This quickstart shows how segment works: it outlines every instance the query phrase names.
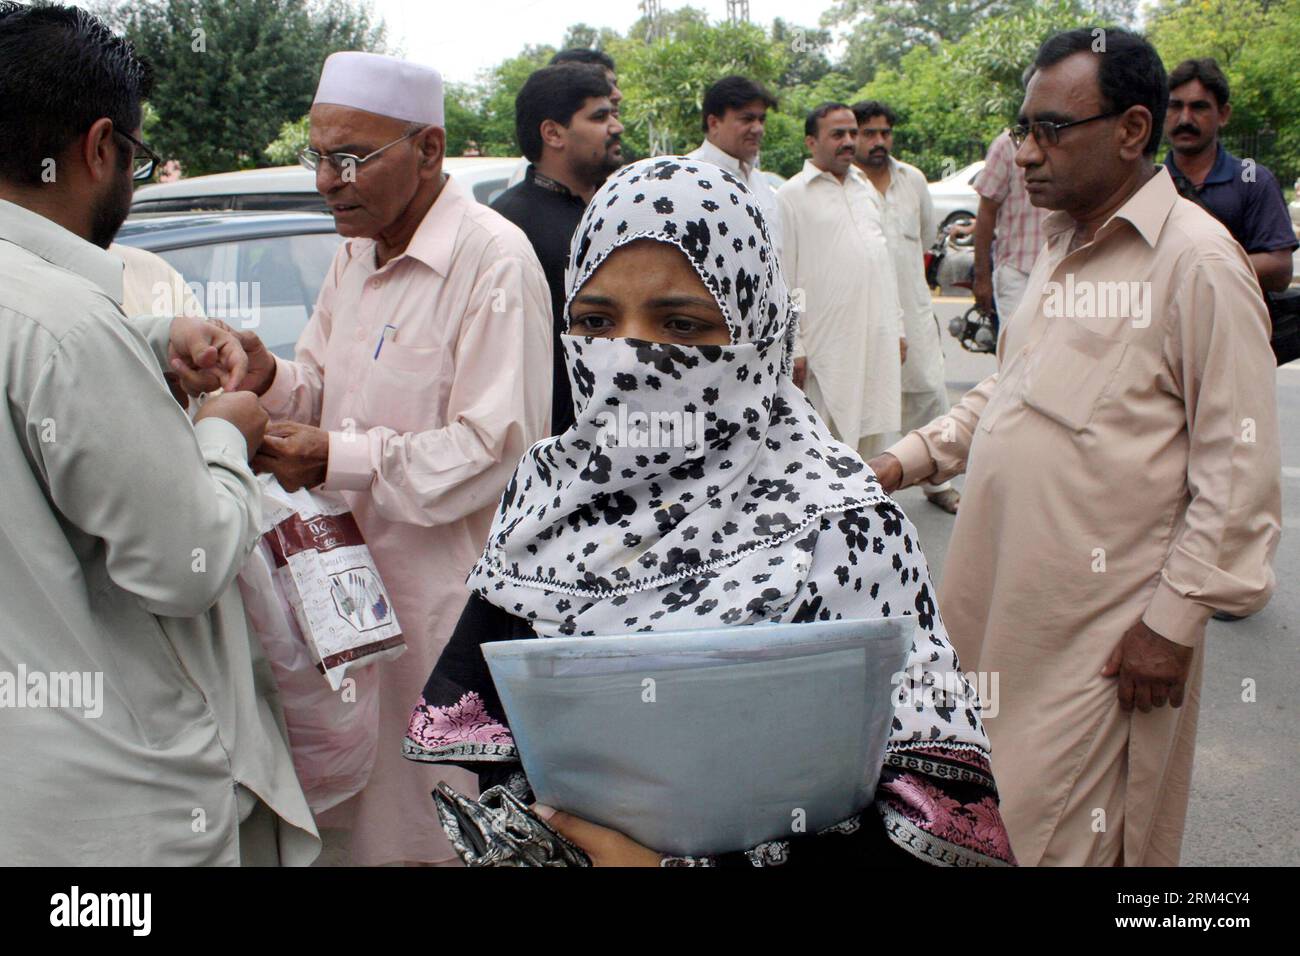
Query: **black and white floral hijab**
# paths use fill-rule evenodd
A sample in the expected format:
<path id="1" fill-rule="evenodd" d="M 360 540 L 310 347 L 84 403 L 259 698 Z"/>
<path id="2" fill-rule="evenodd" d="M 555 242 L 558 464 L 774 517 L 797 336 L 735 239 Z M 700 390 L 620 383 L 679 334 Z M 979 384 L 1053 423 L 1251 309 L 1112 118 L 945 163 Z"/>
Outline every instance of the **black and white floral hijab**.
<path id="1" fill-rule="evenodd" d="M 661 344 L 629 339 L 563 336 L 577 420 L 566 432 L 535 444 L 523 458 L 503 495 L 484 553 L 467 580 L 488 602 L 528 621 L 540 637 L 691 629 L 781 621 L 919 614 L 923 633 L 910 661 L 923 684 L 957 664 L 937 613 L 915 531 L 855 451 L 836 441 L 790 376 L 796 319 L 757 201 L 740 181 L 715 165 L 682 157 L 659 157 L 624 166 L 597 191 L 574 236 L 567 272 L 566 316 L 576 293 L 615 249 L 642 238 L 671 243 L 687 256 L 726 317 L 732 343 L 726 346 Z M 919 703 L 896 709 L 895 739 L 955 743 L 988 752 L 973 693 L 965 688 L 951 707 Z"/>

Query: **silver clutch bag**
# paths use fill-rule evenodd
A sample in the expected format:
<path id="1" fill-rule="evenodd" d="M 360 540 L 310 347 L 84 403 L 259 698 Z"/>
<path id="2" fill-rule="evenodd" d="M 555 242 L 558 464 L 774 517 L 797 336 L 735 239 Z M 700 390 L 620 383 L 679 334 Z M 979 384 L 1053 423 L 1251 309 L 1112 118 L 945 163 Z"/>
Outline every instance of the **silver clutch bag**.
<path id="1" fill-rule="evenodd" d="M 460 794 L 444 783 L 439 783 L 432 795 L 440 821 L 454 849 L 467 867 L 505 866 L 522 867 L 591 866 L 591 861 L 584 851 L 561 835 L 536 815 L 504 786 L 495 786 L 484 792 L 477 801 Z"/>

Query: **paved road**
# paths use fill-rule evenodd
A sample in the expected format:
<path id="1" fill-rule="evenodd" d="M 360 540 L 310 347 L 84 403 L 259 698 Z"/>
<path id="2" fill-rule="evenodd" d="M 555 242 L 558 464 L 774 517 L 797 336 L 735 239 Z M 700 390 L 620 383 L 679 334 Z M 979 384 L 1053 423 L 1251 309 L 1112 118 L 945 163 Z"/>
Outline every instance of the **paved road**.
<path id="1" fill-rule="evenodd" d="M 1300 553 L 1300 361 L 1277 371 L 1282 444 L 1284 530 L 1275 565 L 1279 586 L 1267 609 L 1249 619 L 1233 623 L 1210 622 L 1196 755 L 1183 855 L 1183 865 L 1300 865 L 1300 831 L 1295 824 L 1300 805 L 1300 687 L 1293 691 L 1300 675 Z M 944 298 L 935 304 L 944 329 L 948 385 L 954 400 L 994 369 L 994 357 L 967 353 L 946 332 L 947 319 L 964 311 L 970 302 Z M 917 527 L 934 576 L 941 577 L 953 518 L 926 503 L 919 488 L 901 492 L 897 498 Z M 1242 701 L 1244 680 L 1255 681 L 1255 702 Z"/>

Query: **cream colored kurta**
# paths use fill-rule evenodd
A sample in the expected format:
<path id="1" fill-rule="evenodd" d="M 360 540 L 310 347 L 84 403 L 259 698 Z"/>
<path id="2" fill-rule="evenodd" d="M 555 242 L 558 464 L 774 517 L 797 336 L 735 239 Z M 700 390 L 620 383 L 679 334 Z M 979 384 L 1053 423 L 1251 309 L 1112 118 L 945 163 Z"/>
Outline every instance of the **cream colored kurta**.
<path id="1" fill-rule="evenodd" d="M 837 439 L 856 447 L 860 439 L 900 430 L 901 392 L 899 339 L 906 337 L 893 268 L 882 227 L 879 196 L 856 167 L 851 166 L 843 183 L 808 160 L 800 173 L 786 182 L 776 193 L 782 216 L 783 241 L 780 256 L 785 279 L 797 304 L 802 303 L 798 354 L 807 354 L 809 383 L 806 391 Z"/>
<path id="2" fill-rule="evenodd" d="M 0 442 L 5 489 L 0 501 L 0 660 L 0 860 L 11 865 L 231 865 L 241 863 L 240 820 L 256 813 L 259 861 L 307 864 L 317 855 L 320 841 L 292 765 L 275 683 L 259 644 L 248 634 L 234 576 L 256 540 L 261 500 L 240 431 L 218 418 L 192 424 L 162 383 L 171 316 L 127 322 L 121 310 L 122 262 L 36 213 L 0 200 L 0 375 L 10 411 Z M 57 680 L 69 696 L 48 697 L 40 688 Z"/>
<path id="3" fill-rule="evenodd" d="M 1074 223 L 1061 212 L 1048 217 L 1048 244 L 1036 262 L 1022 306 L 1003 328 L 998 369 L 950 412 L 891 448 L 904 466 L 905 483 L 966 472 L 967 477 L 939 593 L 939 607 L 964 667 L 999 674 L 996 716 L 985 716 L 1003 811 L 1016 855 L 1023 864 L 1177 864 L 1189 791 L 1205 622 L 1213 608 L 1244 615 L 1263 607 L 1275 584 L 1271 564 L 1280 533 L 1280 468 L 1274 376 L 1266 310 L 1248 260 L 1223 227 L 1200 208 L 1178 196 L 1162 168 L 1083 247 L 1069 253 Z M 1099 674 L 1124 632 L 1139 620 L 1169 640 L 1196 648 L 1185 706 L 1124 713 L 1117 703 L 1117 681 Z M 1124 310 L 1119 292 L 1098 282 L 1137 282 L 1150 307 Z M 1084 289 L 1104 292 L 1107 304 L 1086 303 Z"/>
<path id="4" fill-rule="evenodd" d="M 864 175 L 866 181 L 876 193 L 881 210 L 882 227 L 894 269 L 908 346 L 907 359 L 901 367 L 902 392 L 926 393 L 946 390 L 941 336 L 925 274 L 925 252 L 935 241 L 937 226 L 933 203 L 924 174 L 919 169 L 890 157 L 891 178 L 885 193 L 881 195 Z"/>
<path id="5" fill-rule="evenodd" d="M 326 489 L 339 490 L 349 502 L 390 593 L 409 649 L 402 657 L 357 671 L 358 679 L 380 681 L 380 748 L 370 783 L 360 794 L 320 818 L 323 826 L 352 826 L 351 860 L 363 866 L 406 861 L 440 862 L 455 858 L 436 816 L 430 792 L 441 779 L 463 792 L 475 792 L 472 773 L 407 761 L 400 755 L 409 717 L 467 599 L 465 578 L 482 551 L 494 510 L 521 454 L 548 431 L 551 408 L 551 320 L 549 291 L 540 265 L 524 234 L 497 213 L 477 203 L 451 177 L 403 253 L 377 270 L 373 240 L 347 239 L 339 249 L 292 362 L 281 361 L 263 403 L 273 416 L 313 423 L 331 432 Z"/>

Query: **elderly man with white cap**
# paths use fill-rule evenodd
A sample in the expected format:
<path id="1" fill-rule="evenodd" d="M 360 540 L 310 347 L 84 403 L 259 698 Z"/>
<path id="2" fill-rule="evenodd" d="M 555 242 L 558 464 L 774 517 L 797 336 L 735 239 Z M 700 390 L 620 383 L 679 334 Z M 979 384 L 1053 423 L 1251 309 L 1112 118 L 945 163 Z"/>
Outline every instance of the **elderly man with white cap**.
<path id="1" fill-rule="evenodd" d="M 454 861 L 429 795 L 440 779 L 460 789 L 472 786 L 473 776 L 405 761 L 400 752 L 409 712 L 466 603 L 465 577 L 481 551 L 504 486 L 523 451 L 548 432 L 551 392 L 551 306 L 544 273 L 523 233 L 442 172 L 445 138 L 441 77 L 432 69 L 373 53 L 343 52 L 327 58 L 310 115 L 310 146 L 302 155 L 346 240 L 339 249 L 292 362 L 273 357 L 251 333 L 242 336 L 250 367 L 242 386 L 259 394 L 273 421 L 254 467 L 274 473 L 287 488 L 318 487 L 344 493 L 391 592 L 408 647 L 405 656 L 358 671 L 357 679 L 380 681 L 380 745 L 370 782 L 360 794 L 321 817 L 320 825 L 352 828 L 351 857 L 357 865 Z"/>

